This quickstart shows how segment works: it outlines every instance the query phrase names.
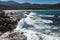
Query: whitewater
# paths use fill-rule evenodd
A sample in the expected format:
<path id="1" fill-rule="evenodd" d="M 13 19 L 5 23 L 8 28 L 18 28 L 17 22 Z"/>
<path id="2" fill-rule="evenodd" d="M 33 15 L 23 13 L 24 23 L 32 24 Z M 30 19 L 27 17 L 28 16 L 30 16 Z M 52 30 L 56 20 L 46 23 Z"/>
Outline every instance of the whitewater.
<path id="1" fill-rule="evenodd" d="M 50 32 L 52 31 L 48 30 L 49 29 L 53 26 L 46 25 L 45 23 L 53 23 L 53 21 L 51 20 L 43 19 L 39 17 L 37 17 L 36 13 L 32 12 L 28 15 L 26 15 L 28 17 L 24 18 L 23 18 L 19 21 L 17 26 L 15 30 L 13 31 L 21 32 L 25 33 L 22 35 L 25 35 L 27 38 L 27 40 L 60 40 L 60 36 L 59 38 L 55 33 L 50 33 L 52 34 L 47 35 L 49 31 Z M 29 26 L 29 27 L 23 27 L 26 25 L 23 25 L 27 23 Z M 46 15 L 49 17 L 53 17 L 53 15 Z M 44 16 L 42 15 L 37 15 L 40 16 Z M 47 29 L 46 31 L 43 29 Z M 23 14 L 25 15 L 25 13 Z M 45 15 L 45 17 L 46 17 L 46 16 Z M 30 25 L 31 25 L 32 26 L 30 26 Z M 45 27 L 42 27 L 43 26 Z M 45 34 L 44 35 L 44 33 L 45 33 Z"/>

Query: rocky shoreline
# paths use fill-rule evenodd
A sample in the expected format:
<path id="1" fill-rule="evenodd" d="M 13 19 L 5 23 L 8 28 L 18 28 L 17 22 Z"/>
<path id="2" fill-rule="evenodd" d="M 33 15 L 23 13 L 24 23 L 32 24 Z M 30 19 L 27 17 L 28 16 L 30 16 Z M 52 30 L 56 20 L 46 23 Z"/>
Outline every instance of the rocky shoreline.
<path id="1" fill-rule="evenodd" d="M 12 19 L 14 18 L 9 18 L 11 17 L 4 14 L 6 13 L 2 12 L 0 14 L 0 32 L 4 32 L 2 33 L 9 31 L 11 31 L 16 28 L 17 23 L 17 19 L 15 20 Z"/>
<path id="2" fill-rule="evenodd" d="M 15 21 L 13 17 L 6 15 L 4 11 L 0 11 L 0 40 L 27 40 L 27 38 L 22 34 L 18 32 L 16 32 L 12 31 L 16 28 L 18 21 L 17 17 L 16 17 Z"/>
<path id="3" fill-rule="evenodd" d="M 18 32 L 5 32 L 4 34 L 0 36 L 0 40 L 27 40 L 26 36 Z"/>

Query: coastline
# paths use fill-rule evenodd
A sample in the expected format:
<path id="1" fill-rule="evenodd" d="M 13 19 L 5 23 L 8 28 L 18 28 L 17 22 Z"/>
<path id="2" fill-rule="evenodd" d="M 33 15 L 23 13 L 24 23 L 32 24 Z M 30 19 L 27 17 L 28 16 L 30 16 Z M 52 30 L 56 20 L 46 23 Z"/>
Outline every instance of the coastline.
<path id="1" fill-rule="evenodd" d="M 2 9 L 4 8 L 1 9 L 0 7 L 0 10 L 60 10 L 60 8 L 56 9 L 58 8 L 54 9 L 56 8 L 51 9 L 53 8 L 16 8 L 15 9 L 11 8 L 13 9 L 9 8 L 11 9 L 6 8 Z"/>
<path id="2" fill-rule="evenodd" d="M 27 40 L 27 37 L 26 36 L 21 33 L 23 32 L 15 32 L 14 29 L 16 29 L 18 21 L 20 20 L 19 17 L 15 16 L 13 18 L 13 14 L 11 17 L 11 14 L 7 13 L 3 12 L 5 11 L 0 11 L 0 40 Z M 9 11 L 8 10 L 8 12 L 9 12 Z M 10 10 L 10 12 L 11 12 L 11 11 Z M 8 14 L 8 15 L 7 16 L 7 14 Z M 10 15 L 10 16 L 9 17 L 9 15 Z"/>

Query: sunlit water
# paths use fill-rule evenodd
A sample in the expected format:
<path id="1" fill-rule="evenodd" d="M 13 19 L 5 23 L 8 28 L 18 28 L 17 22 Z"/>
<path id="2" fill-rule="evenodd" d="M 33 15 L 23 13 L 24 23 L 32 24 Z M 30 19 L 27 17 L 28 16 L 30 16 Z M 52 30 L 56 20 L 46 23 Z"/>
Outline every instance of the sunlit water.
<path id="1" fill-rule="evenodd" d="M 16 29 L 14 29 L 25 33 L 24 34 L 26 37 L 27 35 L 27 40 L 60 40 L 60 18 L 57 18 L 53 16 L 58 14 L 59 16 L 60 14 L 60 10 L 32 10 L 30 11 L 29 9 L 30 14 L 25 16 L 27 16 L 27 17 L 22 19 L 22 20 L 19 21 Z"/>

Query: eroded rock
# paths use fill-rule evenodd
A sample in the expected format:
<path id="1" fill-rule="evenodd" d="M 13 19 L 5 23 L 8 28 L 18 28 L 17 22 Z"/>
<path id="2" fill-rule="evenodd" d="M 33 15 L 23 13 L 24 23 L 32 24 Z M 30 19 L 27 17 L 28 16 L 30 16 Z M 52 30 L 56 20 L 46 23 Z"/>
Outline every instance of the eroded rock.
<path id="1" fill-rule="evenodd" d="M 0 35 L 0 40 L 27 40 L 27 37 L 18 32 L 8 32 L 4 33 L 1 37 Z"/>
<path id="2" fill-rule="evenodd" d="M 0 12 L 0 32 L 5 33 L 3 32 L 11 31 L 16 28 L 17 23 L 17 19 L 15 20 L 12 19 L 14 18 L 9 18 L 11 17 L 7 15 L 6 16 L 4 12 Z"/>

